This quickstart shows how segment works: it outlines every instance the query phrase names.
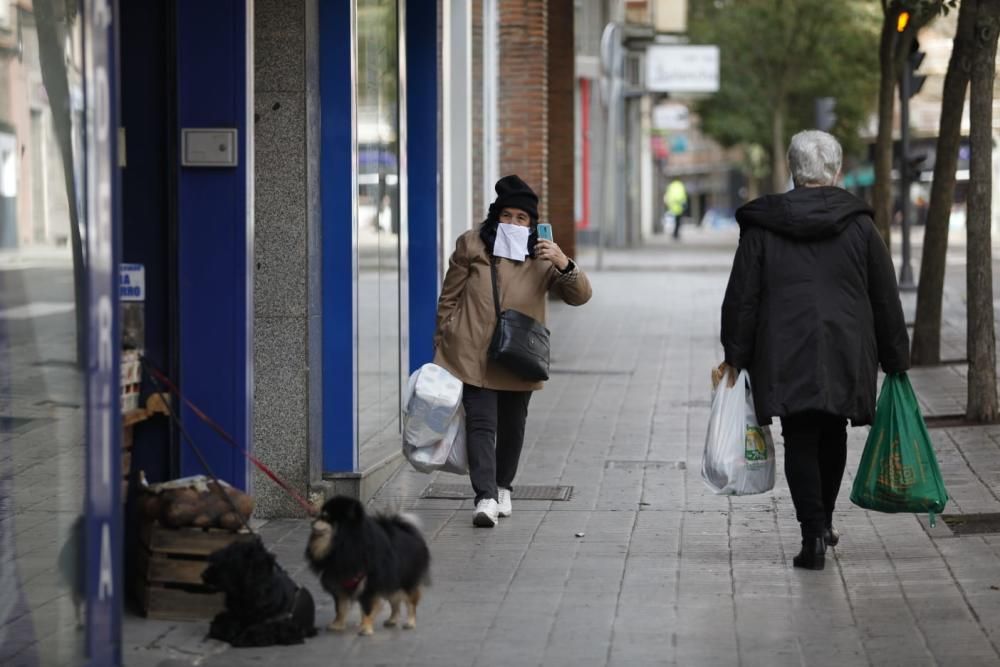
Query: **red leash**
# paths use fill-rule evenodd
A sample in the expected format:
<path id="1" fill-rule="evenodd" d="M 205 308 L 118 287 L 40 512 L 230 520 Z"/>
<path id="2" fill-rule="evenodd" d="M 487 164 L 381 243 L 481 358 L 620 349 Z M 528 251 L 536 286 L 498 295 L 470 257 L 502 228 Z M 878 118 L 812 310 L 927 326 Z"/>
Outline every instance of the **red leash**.
<path id="1" fill-rule="evenodd" d="M 288 484 L 269 468 L 236 442 L 224 429 L 182 394 L 177 386 L 161 371 L 146 358 L 143 355 L 140 359 L 146 367 L 148 372 L 161 382 L 185 404 L 193 413 L 213 430 L 225 441 L 240 452 L 262 472 L 294 499 L 309 515 L 313 516 L 317 514 L 317 509 L 305 499 Z"/>

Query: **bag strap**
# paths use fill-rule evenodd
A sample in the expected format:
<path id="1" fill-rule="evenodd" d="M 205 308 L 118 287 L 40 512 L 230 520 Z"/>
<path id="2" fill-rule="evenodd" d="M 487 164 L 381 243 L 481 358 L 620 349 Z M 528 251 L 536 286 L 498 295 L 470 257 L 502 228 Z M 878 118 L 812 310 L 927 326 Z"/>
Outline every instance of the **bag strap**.
<path id="1" fill-rule="evenodd" d="M 497 260 L 494 256 L 490 258 L 491 276 L 493 293 L 493 297 L 497 319 L 499 320 L 501 316 L 499 292 L 498 290 L 497 271 L 496 264 Z"/>

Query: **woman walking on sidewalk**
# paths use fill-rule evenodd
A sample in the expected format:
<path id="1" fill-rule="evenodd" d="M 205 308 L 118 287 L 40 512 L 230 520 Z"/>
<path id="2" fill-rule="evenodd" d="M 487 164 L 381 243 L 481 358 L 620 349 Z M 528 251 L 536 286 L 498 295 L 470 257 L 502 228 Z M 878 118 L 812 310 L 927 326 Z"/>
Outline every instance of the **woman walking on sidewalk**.
<path id="1" fill-rule="evenodd" d="M 734 383 L 737 369 L 750 369 L 757 416 L 765 424 L 780 416 L 785 447 L 785 472 L 802 534 L 802 551 L 792 560 L 795 567 L 823 570 L 826 546 L 838 544 L 839 536 L 831 521 L 846 462 L 846 419 L 854 426 L 870 424 L 874 416 L 878 363 L 886 373 L 899 373 L 909 369 L 909 342 L 890 255 L 872 221 L 873 210 L 864 202 L 836 186 L 843 154 L 835 137 L 820 131 L 803 131 L 793 136 L 787 156 L 795 188 L 787 193 L 762 197 L 741 207 L 735 214 L 742 231 L 722 309 L 723 369 Z"/>
<path id="2" fill-rule="evenodd" d="M 582 305 L 591 298 L 591 286 L 584 272 L 552 241 L 537 238 L 538 196 L 518 176 L 512 175 L 500 179 L 495 186 L 497 196 L 481 226 L 460 236 L 449 262 L 438 305 L 434 363 L 449 370 L 464 383 L 463 394 L 470 479 L 475 493 L 474 525 L 484 527 L 495 527 L 499 516 L 511 516 L 510 492 L 522 448 L 530 393 L 543 387 L 543 383 L 525 380 L 489 359 L 487 354 L 497 322 L 491 267 L 495 263 L 500 297 L 500 310 L 515 309 L 545 324 L 547 294 L 551 291 L 570 305 Z"/>

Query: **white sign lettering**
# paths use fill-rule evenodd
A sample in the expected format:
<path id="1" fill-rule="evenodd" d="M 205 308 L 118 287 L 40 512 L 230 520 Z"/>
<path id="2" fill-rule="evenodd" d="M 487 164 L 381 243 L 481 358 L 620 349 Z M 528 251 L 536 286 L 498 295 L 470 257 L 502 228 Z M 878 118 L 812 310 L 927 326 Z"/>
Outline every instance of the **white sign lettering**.
<path id="1" fill-rule="evenodd" d="M 111 598 L 114 595 L 112 561 L 113 557 L 111 549 L 110 527 L 107 522 L 103 522 L 101 536 L 100 568 L 98 586 L 98 598 L 103 601 Z"/>
<path id="2" fill-rule="evenodd" d="M 660 130 L 673 130 L 684 131 L 690 129 L 690 115 L 688 107 L 682 104 L 674 103 L 662 103 L 653 109 L 652 120 L 654 128 Z"/>
<path id="3" fill-rule="evenodd" d="M 719 47 L 714 45 L 653 45 L 648 47 L 646 54 L 646 90 L 656 92 L 685 93 L 710 93 L 719 91 Z"/>
<path id="4" fill-rule="evenodd" d="M 119 275 L 119 298 L 123 301 L 144 301 L 145 297 L 145 273 L 143 264 L 121 264 Z"/>

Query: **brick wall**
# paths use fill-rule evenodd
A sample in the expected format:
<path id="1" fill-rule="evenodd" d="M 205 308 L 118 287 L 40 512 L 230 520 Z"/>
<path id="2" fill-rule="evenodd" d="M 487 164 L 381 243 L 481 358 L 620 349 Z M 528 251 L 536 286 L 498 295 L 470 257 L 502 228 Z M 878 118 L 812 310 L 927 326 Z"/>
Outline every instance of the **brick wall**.
<path id="1" fill-rule="evenodd" d="M 498 128 L 500 176 L 515 173 L 528 183 L 540 197 L 539 213 L 542 220 L 549 220 L 547 169 L 548 142 L 547 45 L 548 15 L 546 0 L 506 0 L 498 3 L 499 33 L 499 117 Z"/>
<path id="2" fill-rule="evenodd" d="M 574 128 L 573 87 L 574 83 L 573 0 L 505 0 L 498 3 L 499 25 L 499 146 L 500 176 L 516 173 L 538 193 L 540 198 L 539 217 L 553 224 L 556 240 L 569 256 L 575 252 L 574 209 Z"/>

